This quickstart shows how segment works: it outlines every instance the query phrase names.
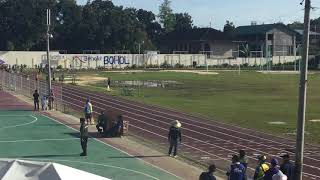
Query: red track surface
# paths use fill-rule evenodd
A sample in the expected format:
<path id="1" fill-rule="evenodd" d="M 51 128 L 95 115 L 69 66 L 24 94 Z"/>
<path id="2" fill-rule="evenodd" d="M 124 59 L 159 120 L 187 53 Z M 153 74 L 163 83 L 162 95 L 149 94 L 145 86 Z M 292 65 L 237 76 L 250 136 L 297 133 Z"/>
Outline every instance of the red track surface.
<path id="1" fill-rule="evenodd" d="M 75 86 L 63 86 L 62 90 L 60 84 L 58 84 L 53 87 L 55 92 L 56 100 L 62 99 L 63 103 L 76 110 L 83 111 L 83 107 L 86 99 L 90 97 L 94 106 L 95 113 L 107 109 L 121 112 L 126 120 L 130 121 L 130 132 L 166 146 L 167 146 L 167 135 L 170 124 L 173 120 L 178 120 L 182 122 L 183 141 L 181 151 L 185 156 L 202 163 L 208 163 L 214 161 L 220 169 L 225 170 L 232 155 L 237 154 L 239 149 L 245 149 L 249 157 L 249 165 L 248 172 L 252 175 L 256 162 L 256 155 L 261 154 L 267 155 L 270 159 L 274 157 L 279 158 L 280 153 L 288 152 L 294 159 L 295 142 L 291 140 L 280 137 L 276 137 L 268 134 L 263 134 L 256 131 L 242 128 L 210 120 L 200 117 L 193 116 L 180 112 L 130 101 L 96 92 L 89 92 Z M 313 145 L 306 145 L 305 149 L 304 170 L 304 179 L 320 179 L 320 147 Z M 25 94 L 30 95 L 37 85 L 34 80 L 29 81 L 23 77 L 19 77 L 17 87 Z M 10 103 L 4 105 L 0 105 L 0 108 L 10 109 L 10 106 L 16 110 L 20 103 L 9 102 L 11 96 L 1 95 L 0 97 L 8 98 L 6 101 Z M 39 85 L 40 94 L 46 92 L 46 84 L 42 81 Z"/>
<path id="2" fill-rule="evenodd" d="M 122 113 L 126 120 L 130 121 L 130 131 L 140 136 L 159 143 L 163 145 L 167 145 L 167 135 L 170 124 L 173 120 L 178 120 L 182 122 L 183 141 L 181 149 L 182 153 L 192 159 L 202 163 L 208 163 L 214 161 L 220 169 L 225 169 L 232 155 L 237 154 L 239 149 L 245 149 L 249 157 L 249 173 L 252 174 L 256 163 L 256 158 L 258 154 L 263 154 L 271 158 L 275 157 L 280 159 L 279 155 L 287 151 L 292 157 L 294 156 L 295 142 L 291 140 L 266 134 L 259 133 L 255 131 L 209 120 L 204 118 L 192 116 L 184 113 L 158 107 L 154 106 L 150 106 L 99 93 L 86 91 L 74 86 L 64 86 L 62 96 L 64 103 L 77 110 L 82 110 L 86 99 L 90 97 L 96 112 L 107 109 L 111 109 Z M 304 179 L 320 179 L 320 146 L 307 145 L 305 150 L 304 171 Z"/>
<path id="3" fill-rule="evenodd" d="M 19 100 L 15 97 L 10 94 L 3 91 L 0 91 L 0 110 L 32 110 L 32 106 L 31 106 L 20 100 Z"/>

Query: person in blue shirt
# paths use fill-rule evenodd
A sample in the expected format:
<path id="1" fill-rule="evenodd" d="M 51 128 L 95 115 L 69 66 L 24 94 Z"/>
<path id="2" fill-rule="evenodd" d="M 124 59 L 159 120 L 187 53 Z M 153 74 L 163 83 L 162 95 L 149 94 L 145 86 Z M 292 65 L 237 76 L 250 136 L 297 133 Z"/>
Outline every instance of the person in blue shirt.
<path id="1" fill-rule="evenodd" d="M 271 166 L 269 170 L 267 171 L 266 172 L 264 177 L 263 180 L 274 180 L 272 179 L 273 175 L 277 174 L 279 171 L 278 166 L 277 168 L 278 164 L 278 160 L 276 159 L 272 159 L 271 162 Z"/>
<path id="2" fill-rule="evenodd" d="M 280 169 L 283 173 L 284 174 L 287 176 L 288 180 L 294 180 L 294 165 L 290 161 L 290 157 L 288 153 L 285 154 L 281 156 L 282 158 L 282 164 L 280 165 Z"/>
<path id="3" fill-rule="evenodd" d="M 232 159 L 232 163 L 226 174 L 228 176 L 228 180 L 244 180 L 245 176 L 245 168 L 240 162 L 239 156 L 235 155 L 233 155 Z"/>
<path id="4" fill-rule="evenodd" d="M 200 175 L 199 180 L 216 180 L 215 176 L 213 175 L 216 170 L 216 166 L 213 164 L 209 166 L 208 171 L 209 172 L 204 172 Z"/>

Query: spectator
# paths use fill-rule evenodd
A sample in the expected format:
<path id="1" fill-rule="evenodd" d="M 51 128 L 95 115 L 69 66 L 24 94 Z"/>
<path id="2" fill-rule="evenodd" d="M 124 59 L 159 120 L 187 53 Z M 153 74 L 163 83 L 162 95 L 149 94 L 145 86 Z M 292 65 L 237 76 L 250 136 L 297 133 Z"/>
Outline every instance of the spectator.
<path id="1" fill-rule="evenodd" d="M 271 166 L 269 170 L 267 171 L 266 172 L 264 177 L 263 180 L 272 180 L 273 175 L 277 174 L 279 171 L 278 166 L 277 168 L 278 164 L 278 160 L 276 159 L 272 159 L 271 162 Z"/>
<path id="2" fill-rule="evenodd" d="M 240 150 L 239 152 L 239 156 L 240 162 L 245 168 L 245 178 L 243 179 L 247 179 L 246 170 L 247 170 L 248 162 L 248 158 L 247 158 L 245 150 Z"/>
<path id="3" fill-rule="evenodd" d="M 213 164 L 208 167 L 208 172 L 204 172 L 200 175 L 199 180 L 216 180 L 215 175 L 214 177 L 214 173 L 216 170 L 216 166 Z"/>
<path id="4" fill-rule="evenodd" d="M 85 114 L 85 118 L 88 125 L 90 120 L 90 124 L 92 124 L 92 116 L 93 108 L 91 102 L 90 104 L 90 99 L 87 99 L 86 104 L 84 110 Z"/>
<path id="5" fill-rule="evenodd" d="M 111 84 L 111 78 L 109 76 L 107 79 L 107 91 L 112 91 L 110 90 Z"/>
<path id="6" fill-rule="evenodd" d="M 232 159 L 232 163 L 226 174 L 228 176 L 228 180 L 243 180 L 245 177 L 245 168 L 240 162 L 239 156 L 235 155 L 233 155 Z"/>
<path id="7" fill-rule="evenodd" d="M 80 131 L 80 139 L 82 150 L 83 152 L 79 155 L 82 156 L 87 156 L 87 149 L 88 133 L 88 127 L 85 123 L 85 119 L 84 118 L 80 118 L 80 124 L 81 122 Z"/>
<path id="8" fill-rule="evenodd" d="M 272 180 L 287 180 L 288 179 L 286 175 L 281 172 L 283 171 L 279 170 L 278 173 L 272 176 Z"/>
<path id="9" fill-rule="evenodd" d="M 43 112 L 45 110 L 47 110 L 48 100 L 46 96 L 44 96 L 46 95 L 42 96 L 41 103 Z"/>
<path id="10" fill-rule="evenodd" d="M 52 88 L 50 91 L 49 97 L 49 101 L 50 105 L 49 103 L 49 109 L 52 110 L 54 109 L 54 94 Z"/>
<path id="11" fill-rule="evenodd" d="M 294 178 L 294 166 L 290 161 L 290 157 L 288 153 L 285 154 L 281 156 L 282 158 L 282 164 L 280 165 L 280 169 L 283 173 L 284 174 L 286 175 L 288 180 L 293 180 Z"/>
<path id="12" fill-rule="evenodd" d="M 173 122 L 169 130 L 168 139 L 168 140 L 170 144 L 169 152 L 168 153 L 170 157 L 173 149 L 174 149 L 173 155 L 175 159 L 176 158 L 177 158 L 178 145 L 179 141 L 181 144 L 181 123 L 177 120 Z"/>
<path id="13" fill-rule="evenodd" d="M 103 133 L 104 132 L 105 134 L 106 130 L 106 126 L 107 122 L 106 124 L 106 119 L 104 115 L 104 113 L 102 110 L 100 114 L 98 117 L 98 121 L 96 127 L 99 133 Z M 101 128 L 102 126 L 102 130 Z"/>
<path id="14" fill-rule="evenodd" d="M 37 111 L 39 110 L 39 94 L 37 90 L 35 90 L 33 94 L 34 104 L 34 110 Z"/>
<path id="15" fill-rule="evenodd" d="M 258 156 L 258 165 L 255 170 L 255 173 L 253 179 L 256 180 L 262 180 L 264 178 L 265 174 L 269 169 L 269 165 L 267 164 L 266 164 L 265 160 L 266 162 L 266 156 L 262 155 L 260 156 Z"/>

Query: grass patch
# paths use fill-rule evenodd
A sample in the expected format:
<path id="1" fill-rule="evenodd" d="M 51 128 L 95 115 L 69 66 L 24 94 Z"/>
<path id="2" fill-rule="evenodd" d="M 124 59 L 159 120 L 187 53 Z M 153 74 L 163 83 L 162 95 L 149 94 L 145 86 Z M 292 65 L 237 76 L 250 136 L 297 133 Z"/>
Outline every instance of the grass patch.
<path id="1" fill-rule="evenodd" d="M 164 88 L 150 88 L 140 87 L 140 90 L 136 89 L 133 96 L 125 98 L 149 104 L 157 105 L 172 108 L 193 114 L 200 114 L 215 120 L 235 124 L 240 126 L 278 135 L 283 135 L 294 132 L 296 128 L 299 76 L 292 74 L 265 74 L 254 72 L 242 72 L 240 76 L 235 72 L 225 72 L 221 71 L 218 75 L 199 75 L 191 73 L 163 72 L 114 73 L 110 72 L 93 72 L 102 77 L 110 77 L 114 80 L 124 80 L 128 81 L 133 80 L 138 80 L 142 81 L 151 80 L 170 80 L 180 82 L 176 86 Z M 318 73 L 309 75 L 306 123 L 306 131 L 310 134 L 306 134 L 306 138 L 307 142 L 320 144 L 320 123 L 310 122 L 307 120 L 316 119 L 320 119 L 320 113 L 319 109 L 320 103 L 320 77 Z M 94 90 L 102 92 L 106 90 L 102 82 L 86 87 Z M 285 122 L 287 125 L 274 125 L 267 123 L 277 121 Z M 121 88 L 114 88 L 113 95 L 119 96 Z M 77 75 L 88 75 L 88 73 L 80 73 Z"/>

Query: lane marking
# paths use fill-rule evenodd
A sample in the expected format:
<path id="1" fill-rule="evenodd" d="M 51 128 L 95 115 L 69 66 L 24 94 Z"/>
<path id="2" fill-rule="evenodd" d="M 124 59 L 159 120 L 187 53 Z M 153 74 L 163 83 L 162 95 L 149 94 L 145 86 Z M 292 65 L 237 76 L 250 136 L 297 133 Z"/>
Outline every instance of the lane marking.
<path id="1" fill-rule="evenodd" d="M 143 160 L 143 159 L 135 157 L 134 156 L 122 150 L 104 142 L 101 140 L 91 137 L 93 139 L 105 145 L 110 147 L 127 155 L 131 157 L 134 157 L 134 158 L 139 160 L 149 165 L 162 171 L 179 179 L 183 180 L 183 178 L 176 175 L 166 170 L 152 164 L 148 162 Z M 76 129 L 57 120 L 46 115 L 41 115 L 48 118 L 59 124 L 64 125 L 64 126 L 77 132 L 78 132 L 80 131 Z"/>
<path id="2" fill-rule="evenodd" d="M 11 126 L 9 126 L 1 127 L 0 130 L 12 128 L 18 127 L 25 126 L 32 124 L 38 121 L 38 118 L 32 115 L 28 115 L 23 117 L 29 117 L 27 116 L 34 118 L 34 120 L 30 122 L 17 125 Z M 7 117 L 14 117 L 14 115 L 10 116 Z M 20 117 L 22 116 L 18 116 L 16 117 Z"/>
<path id="3" fill-rule="evenodd" d="M 145 176 L 156 180 L 161 180 L 157 178 L 148 174 L 138 171 L 126 168 L 110 165 L 98 163 L 92 162 L 88 162 L 76 161 L 70 160 L 54 159 L 50 159 L 34 158 L 20 158 L 23 160 L 36 160 L 52 162 L 52 161 L 61 162 L 65 162 L 81 164 L 85 164 L 99 166 L 107 167 L 112 168 L 119 169 L 131 172 Z"/>
<path id="4" fill-rule="evenodd" d="M 0 143 L 13 143 L 28 142 L 38 142 L 53 141 L 66 141 L 75 140 L 79 140 L 79 138 L 65 138 L 63 139 L 45 139 L 31 140 L 25 139 L 27 140 L 18 140 L 4 141 L 0 141 Z"/>

